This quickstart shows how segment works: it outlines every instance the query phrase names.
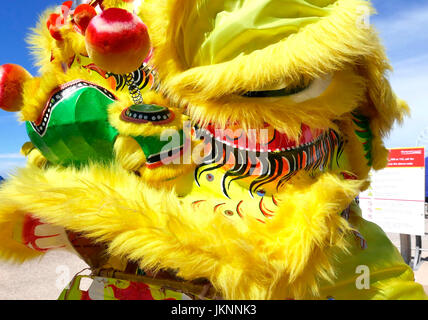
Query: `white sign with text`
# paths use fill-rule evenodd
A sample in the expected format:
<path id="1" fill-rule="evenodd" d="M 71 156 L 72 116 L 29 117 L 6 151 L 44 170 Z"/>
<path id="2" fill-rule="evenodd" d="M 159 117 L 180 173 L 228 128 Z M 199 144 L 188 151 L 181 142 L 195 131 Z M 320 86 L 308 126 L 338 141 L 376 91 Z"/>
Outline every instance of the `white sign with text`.
<path id="1" fill-rule="evenodd" d="M 394 149 L 390 150 L 388 167 L 383 170 L 377 172 L 371 171 L 371 185 L 369 189 L 360 195 L 360 205 L 365 219 L 375 223 L 381 227 L 385 232 L 392 233 L 406 234 L 424 236 L 425 232 L 425 171 L 424 148 L 406 148 L 404 149 Z"/>

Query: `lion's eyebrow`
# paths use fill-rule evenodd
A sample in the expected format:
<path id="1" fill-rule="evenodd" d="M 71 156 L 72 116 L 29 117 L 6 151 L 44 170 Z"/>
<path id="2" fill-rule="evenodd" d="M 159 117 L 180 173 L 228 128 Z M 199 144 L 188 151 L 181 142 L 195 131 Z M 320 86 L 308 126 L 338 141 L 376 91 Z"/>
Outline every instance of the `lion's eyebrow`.
<path id="1" fill-rule="evenodd" d="M 308 85 L 305 85 L 293 87 L 286 87 L 281 89 L 275 90 L 269 90 L 253 91 L 249 91 L 243 94 L 244 97 L 256 98 L 275 97 L 283 97 L 292 95 L 300 92 L 304 90 L 309 87 L 309 83 Z"/>

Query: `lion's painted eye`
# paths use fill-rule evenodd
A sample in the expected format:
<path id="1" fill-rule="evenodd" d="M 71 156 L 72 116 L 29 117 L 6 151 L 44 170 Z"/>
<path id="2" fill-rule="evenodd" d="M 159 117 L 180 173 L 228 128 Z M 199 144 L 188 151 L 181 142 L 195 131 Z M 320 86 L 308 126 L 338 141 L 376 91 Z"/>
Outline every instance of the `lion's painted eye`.
<path id="1" fill-rule="evenodd" d="M 244 97 L 253 98 L 276 98 L 287 97 L 291 99 L 297 103 L 303 102 L 317 97 L 324 93 L 331 83 L 332 79 L 332 75 L 328 75 L 328 76 L 321 78 L 316 79 L 308 83 L 303 83 L 299 85 L 291 87 L 288 86 L 283 88 L 270 90 L 254 91 L 250 91 L 243 94 Z"/>
<path id="2" fill-rule="evenodd" d="M 274 90 L 252 91 L 247 92 L 243 95 L 244 97 L 255 98 L 260 98 L 279 97 L 283 97 L 292 95 L 301 92 L 307 88 L 308 88 L 308 85 L 298 85 L 300 86 L 292 87 L 285 87 L 280 89 Z"/>

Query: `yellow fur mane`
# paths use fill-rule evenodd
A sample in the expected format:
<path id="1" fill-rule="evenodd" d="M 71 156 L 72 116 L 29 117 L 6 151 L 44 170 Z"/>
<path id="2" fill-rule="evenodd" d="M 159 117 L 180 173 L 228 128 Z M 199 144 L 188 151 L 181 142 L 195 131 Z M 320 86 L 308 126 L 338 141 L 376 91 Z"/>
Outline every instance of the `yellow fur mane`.
<path id="1" fill-rule="evenodd" d="M 316 296 L 320 279 L 334 279 L 334 271 L 329 251 L 333 248 L 347 249 L 346 235 L 350 228 L 337 212 L 343 211 L 358 193 L 361 182 L 341 180 L 332 175 L 326 174 L 316 181 L 302 176 L 289 186 L 288 192 L 278 197 L 280 207 L 275 217 L 263 224 L 249 218 L 233 224 L 220 215 L 213 215 L 211 203 L 199 206 L 197 211 L 188 203 L 177 197 L 173 191 L 156 191 L 132 174 L 118 167 L 107 168 L 93 165 L 84 170 L 50 168 L 46 170 L 30 168 L 20 170 L 16 178 L 5 184 L 0 191 L 0 199 L 11 199 L 0 204 L 0 226 L 6 226 L 20 217 L 19 208 L 24 212 L 29 212 L 45 221 L 84 234 L 95 241 L 107 243 L 111 255 L 137 261 L 142 268 L 168 269 L 179 270 L 179 276 L 185 279 L 195 279 L 203 277 L 211 280 L 215 288 L 227 299 L 280 299 Z M 31 257 L 26 250 L 16 251 L 8 241 L 0 244 L 2 255 L 6 252 L 20 260 Z"/>

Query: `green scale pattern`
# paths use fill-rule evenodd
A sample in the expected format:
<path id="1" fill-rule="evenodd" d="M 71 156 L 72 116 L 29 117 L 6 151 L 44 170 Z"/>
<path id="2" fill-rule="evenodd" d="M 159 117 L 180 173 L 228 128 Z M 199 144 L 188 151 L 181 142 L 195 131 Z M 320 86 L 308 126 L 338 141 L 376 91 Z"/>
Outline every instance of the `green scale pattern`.
<path id="1" fill-rule="evenodd" d="M 33 144 L 39 149 L 49 162 L 58 165 L 68 166 L 72 165 L 78 167 L 89 162 L 110 162 L 113 158 L 113 147 L 115 140 L 118 135 L 118 131 L 109 124 L 108 119 L 107 107 L 115 101 L 94 87 L 77 88 L 61 100 L 56 105 L 52 106 L 52 110 L 45 134 L 42 136 L 34 130 L 33 125 L 29 122 L 26 123 L 27 132 Z"/>

